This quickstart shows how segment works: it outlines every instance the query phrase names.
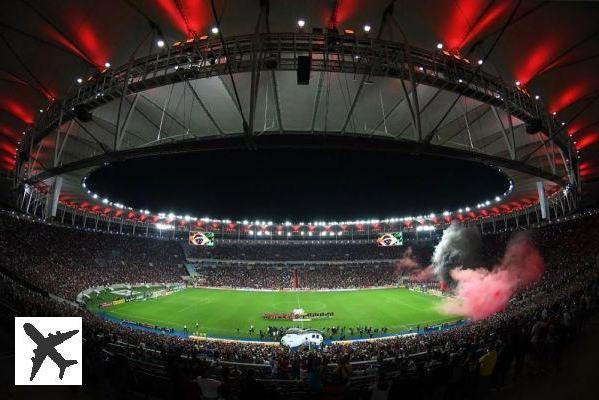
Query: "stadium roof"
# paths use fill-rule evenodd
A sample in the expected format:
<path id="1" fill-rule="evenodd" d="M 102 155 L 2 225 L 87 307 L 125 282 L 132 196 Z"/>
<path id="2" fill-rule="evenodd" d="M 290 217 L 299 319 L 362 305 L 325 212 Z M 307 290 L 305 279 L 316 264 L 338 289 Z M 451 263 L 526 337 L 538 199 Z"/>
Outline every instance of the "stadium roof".
<path id="1" fill-rule="evenodd" d="M 17 143 L 52 100 L 65 98 L 86 84 L 88 77 L 119 67 L 127 72 L 128 61 L 171 51 L 189 39 L 217 42 L 223 37 L 233 45 L 250 42 L 256 32 L 266 35 L 298 32 L 298 19 L 305 21 L 304 32 L 335 25 L 343 34 L 404 43 L 438 54 L 459 55 L 472 61 L 485 60 L 479 69 L 536 98 L 573 139 L 580 156 L 579 168 L 585 193 L 592 193 L 599 180 L 599 121 L 596 116 L 599 109 L 599 30 L 597 26 L 599 4 L 588 2 L 483 1 L 471 0 L 425 0 L 421 1 L 359 0 L 318 1 L 178 0 L 44 1 L 16 0 L 4 6 L 0 22 L 0 131 L 0 164 L 3 169 L 14 169 Z M 127 119 L 125 135 L 118 139 L 123 149 L 138 149 L 187 139 L 248 133 L 243 121 L 251 124 L 253 134 L 330 132 L 416 141 L 421 140 L 406 93 L 405 80 L 369 73 L 367 62 L 354 55 L 356 66 L 354 73 L 323 68 L 312 73 L 309 85 L 297 86 L 295 68 L 264 71 L 256 87 L 255 105 L 251 105 L 252 73 L 240 67 L 232 81 L 225 70 L 205 79 L 179 79 L 126 94 L 126 102 L 100 101 L 92 110 L 94 121 L 73 124 L 58 145 L 52 135 L 45 136 L 38 151 L 38 170 L 50 170 L 53 155 L 61 153 L 61 165 L 96 156 L 115 141 L 114 130 Z M 508 118 L 507 111 L 466 95 L 454 101 L 456 90 L 440 90 L 437 84 L 419 84 L 418 98 L 422 107 L 434 100 L 434 106 L 422 111 L 421 130 L 431 143 L 458 152 L 466 150 L 498 158 L 510 158 L 509 136 L 504 134 L 511 122 L 516 136 L 511 147 L 512 159 L 523 158 L 544 174 L 522 171 L 514 165 L 497 163 L 516 181 L 514 200 L 530 197 L 539 174 L 549 182 L 562 175 L 558 151 L 539 135 L 525 135 L 525 116 Z M 62 196 L 81 200 L 81 181 L 98 163 L 67 171 Z M 276 36 L 270 43 L 290 43 Z M 157 42 L 163 40 L 165 49 L 157 50 Z M 367 35 L 363 30 L 365 24 L 371 28 Z M 218 34 L 211 32 L 218 25 Z"/>

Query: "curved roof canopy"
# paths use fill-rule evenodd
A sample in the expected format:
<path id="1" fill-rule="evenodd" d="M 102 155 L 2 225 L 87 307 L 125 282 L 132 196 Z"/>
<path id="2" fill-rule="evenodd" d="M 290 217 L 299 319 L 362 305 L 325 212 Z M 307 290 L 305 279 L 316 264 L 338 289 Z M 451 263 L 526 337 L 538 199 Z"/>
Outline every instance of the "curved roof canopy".
<path id="1" fill-rule="evenodd" d="M 128 0 L 64 2 L 17 0 L 0 15 L 0 130 L 0 162 L 3 169 L 15 168 L 15 152 L 24 135 L 55 99 L 68 99 L 84 87 L 93 89 L 98 101 L 86 100 L 94 119 L 87 122 L 73 116 L 75 110 L 63 106 L 59 120 L 60 134 L 28 135 L 26 153 L 36 159 L 36 172 L 73 165 L 78 168 L 53 171 L 66 174 L 65 196 L 81 196 L 80 182 L 90 169 L 112 159 L 99 157 L 108 150 L 133 151 L 211 137 L 243 137 L 251 126 L 252 135 L 323 132 L 430 144 L 458 154 L 464 151 L 491 159 L 517 181 L 518 197 L 530 196 L 536 175 L 553 182 L 564 178 L 569 157 L 567 143 L 560 149 L 545 139 L 565 133 L 571 136 L 580 155 L 579 170 L 585 191 L 592 194 L 599 172 L 597 161 L 599 77 L 595 72 L 599 66 L 599 4 L 588 2 L 559 2 L 442 0 L 411 2 L 383 0 L 294 1 L 202 0 Z M 434 67 L 412 60 L 419 96 L 412 96 L 411 76 L 395 76 L 379 64 L 386 54 L 383 43 L 404 43 L 439 57 L 468 59 L 473 70 L 496 77 L 515 92 L 521 91 L 538 101 L 538 107 L 553 114 L 554 123 L 564 131 L 533 135 L 525 134 L 525 123 L 534 118 L 504 105 L 499 93 L 497 103 L 463 91 L 458 85 L 470 83 L 469 76 L 441 74 L 445 84 Z M 335 28 L 361 45 L 351 47 L 346 68 L 323 64 L 315 56 L 309 85 L 296 85 L 296 64 L 285 66 L 285 57 L 297 59 L 290 47 L 301 41 L 315 47 L 320 37 L 312 35 L 313 28 Z M 89 77 L 114 76 L 121 70 L 126 81 L 134 59 L 168 72 L 160 82 L 126 87 L 124 97 L 105 92 L 87 81 Z M 268 48 L 260 53 L 265 64 L 271 56 L 277 63 L 269 70 L 263 67 L 258 80 L 252 71 L 254 48 L 246 54 L 245 47 L 265 42 Z M 204 56 L 201 47 L 218 46 L 225 40 L 229 51 L 185 62 L 183 49 L 193 48 Z M 228 57 L 240 57 L 235 71 L 222 67 Z M 524 170 L 503 160 L 523 160 L 532 170 Z M 296 40 L 299 19 L 305 21 L 303 40 Z M 191 67 L 197 68 L 211 71 L 205 76 Z M 156 60 L 168 60 L 169 65 L 159 65 Z"/>

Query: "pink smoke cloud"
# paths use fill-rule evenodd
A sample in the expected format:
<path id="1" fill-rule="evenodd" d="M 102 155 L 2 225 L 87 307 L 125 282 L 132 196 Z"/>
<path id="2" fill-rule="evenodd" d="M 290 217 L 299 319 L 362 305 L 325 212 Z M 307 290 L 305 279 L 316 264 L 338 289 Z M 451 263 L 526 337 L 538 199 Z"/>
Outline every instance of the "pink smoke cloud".
<path id="1" fill-rule="evenodd" d="M 533 245 L 528 237 L 524 235 L 518 235 L 509 242 L 504 256 L 500 264 L 496 265 L 491 271 L 483 268 L 475 269 L 466 269 L 458 268 L 451 271 L 451 276 L 457 283 L 455 291 L 455 299 L 449 299 L 442 305 L 442 311 L 449 314 L 467 316 L 475 320 L 481 319 L 505 309 L 511 297 L 519 290 L 540 278 L 544 270 L 544 265 L 538 249 Z"/>
<path id="2" fill-rule="evenodd" d="M 413 282 L 427 282 L 436 279 L 432 264 L 424 268 L 415 258 L 411 247 L 407 247 L 401 258 L 396 265 L 396 273 L 400 275 L 406 274 L 409 276 L 409 280 Z"/>
<path id="3" fill-rule="evenodd" d="M 410 280 L 413 282 L 426 282 L 437 279 L 436 278 L 432 264 L 431 266 L 430 264 L 429 266 L 417 272 L 415 272 L 410 276 Z"/>
<path id="4" fill-rule="evenodd" d="M 396 265 L 396 269 L 398 273 L 415 269 L 416 268 L 420 268 L 420 266 L 413 256 L 413 251 L 411 247 L 407 247 L 403 254 L 401 258 Z"/>

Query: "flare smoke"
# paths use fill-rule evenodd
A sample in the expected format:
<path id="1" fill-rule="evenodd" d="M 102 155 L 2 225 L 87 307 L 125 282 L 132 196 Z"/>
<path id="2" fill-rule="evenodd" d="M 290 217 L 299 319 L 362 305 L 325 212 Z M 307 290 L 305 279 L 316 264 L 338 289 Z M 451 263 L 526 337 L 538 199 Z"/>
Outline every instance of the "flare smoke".
<path id="1" fill-rule="evenodd" d="M 443 233 L 442 239 L 436 247 L 432 259 L 433 269 L 436 275 L 444 282 L 452 286 L 454 281 L 451 275 L 451 270 L 458 267 L 467 268 L 472 268 L 480 265 L 481 236 L 475 228 L 467 228 L 453 222 Z"/>
<path id="2" fill-rule="evenodd" d="M 538 250 L 527 235 L 519 234 L 512 238 L 508 244 L 501 262 L 491 269 L 478 267 L 473 268 L 478 257 L 481 241 L 477 231 L 468 230 L 453 224 L 444 233 L 441 241 L 435 250 L 433 257 L 433 265 L 438 275 L 446 282 L 453 282 L 455 298 L 446 300 L 442 307 L 443 311 L 450 314 L 464 315 L 476 320 L 481 319 L 505 309 L 511 297 L 519 290 L 540 278 L 544 269 L 543 261 Z"/>

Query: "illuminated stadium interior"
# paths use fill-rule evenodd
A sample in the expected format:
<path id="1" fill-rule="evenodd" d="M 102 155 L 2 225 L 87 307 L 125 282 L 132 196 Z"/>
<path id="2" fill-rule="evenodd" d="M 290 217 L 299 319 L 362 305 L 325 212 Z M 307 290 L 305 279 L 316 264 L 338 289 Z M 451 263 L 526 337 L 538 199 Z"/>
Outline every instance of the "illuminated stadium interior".
<path id="1" fill-rule="evenodd" d="M 509 191 L 509 181 L 497 169 L 472 162 L 378 151 L 323 149 L 260 149 L 256 150 L 223 151 L 132 160 L 101 167 L 84 180 L 91 199 L 95 193 L 101 198 L 139 209 L 155 210 L 156 215 L 160 212 L 241 221 L 245 220 L 300 221 L 358 220 L 366 217 L 382 219 L 397 216 L 440 214 L 447 210 L 454 212 L 469 206 L 473 207 L 488 200 L 498 203 Z"/>
<path id="2" fill-rule="evenodd" d="M 11 0 L 0 15 L 0 393 L 12 398 L 49 398 L 350 399 L 526 399 L 596 398 L 595 364 L 599 354 L 599 194 L 598 133 L 599 3 L 578 1 L 398 0 L 83 0 L 79 1 Z M 78 329 L 44 329 L 40 317 L 73 317 Z M 39 392 L 30 385 L 73 384 L 71 389 L 47 386 Z M 82 355 L 70 352 L 80 340 Z"/>

